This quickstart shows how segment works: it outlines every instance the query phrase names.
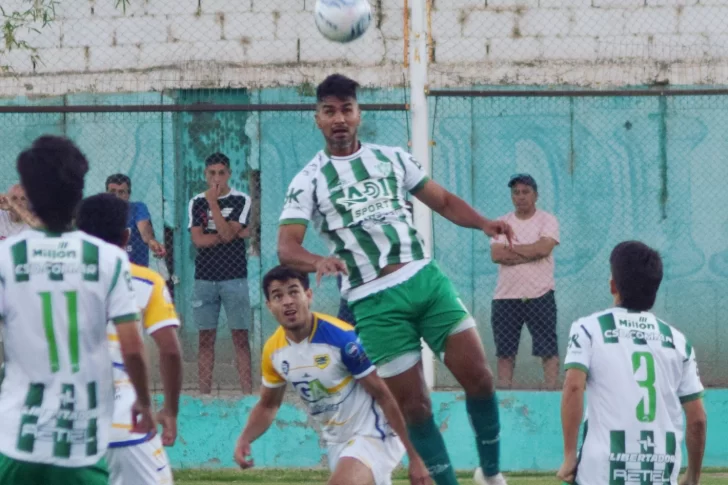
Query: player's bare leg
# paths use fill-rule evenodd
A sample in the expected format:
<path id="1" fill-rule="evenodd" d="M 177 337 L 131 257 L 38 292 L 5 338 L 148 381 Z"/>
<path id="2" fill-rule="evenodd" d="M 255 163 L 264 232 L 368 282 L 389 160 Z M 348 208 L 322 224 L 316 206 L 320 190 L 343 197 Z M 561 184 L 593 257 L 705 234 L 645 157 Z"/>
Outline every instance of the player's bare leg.
<path id="1" fill-rule="evenodd" d="M 544 357 L 543 360 L 544 377 L 545 381 L 545 386 L 547 390 L 555 390 L 559 389 L 558 379 L 559 377 L 559 370 L 560 362 L 558 356 L 554 356 L 550 357 Z"/>
<path id="2" fill-rule="evenodd" d="M 370 468 L 356 458 L 348 457 L 344 457 L 339 460 L 333 473 L 326 484 L 331 485 L 375 485 L 374 478 Z"/>
<path id="3" fill-rule="evenodd" d="M 212 382 L 214 363 L 215 346 L 216 334 L 216 330 L 200 330 L 198 342 L 198 380 L 200 393 L 205 394 L 210 394 L 212 389 Z"/>
<path id="4" fill-rule="evenodd" d="M 506 484 L 499 470 L 500 463 L 499 456 L 500 445 L 499 440 L 500 425 L 499 420 L 498 403 L 496 398 L 492 372 L 488 364 L 484 349 L 476 329 L 472 328 L 449 336 L 446 342 L 444 363 L 465 391 L 467 409 L 476 437 L 477 448 L 480 459 L 481 467 L 476 473 L 476 483 L 489 484 Z"/>
<path id="5" fill-rule="evenodd" d="M 438 485 L 445 485 L 458 484 L 444 441 L 438 427 L 434 424 L 429 393 L 424 376 L 422 362 L 420 361 L 413 367 L 402 373 L 395 376 L 386 378 L 385 381 L 397 401 L 408 427 L 409 437 L 428 468 L 433 481 Z"/>
<path id="6" fill-rule="evenodd" d="M 516 361 L 516 356 L 506 356 L 504 357 L 498 357 L 497 366 L 498 379 L 497 386 L 500 389 L 511 389 Z"/>
<path id="7" fill-rule="evenodd" d="M 252 394 L 251 358 L 251 354 L 249 340 L 248 330 L 232 330 L 231 333 L 236 356 L 236 365 L 240 383 L 243 394 Z"/>

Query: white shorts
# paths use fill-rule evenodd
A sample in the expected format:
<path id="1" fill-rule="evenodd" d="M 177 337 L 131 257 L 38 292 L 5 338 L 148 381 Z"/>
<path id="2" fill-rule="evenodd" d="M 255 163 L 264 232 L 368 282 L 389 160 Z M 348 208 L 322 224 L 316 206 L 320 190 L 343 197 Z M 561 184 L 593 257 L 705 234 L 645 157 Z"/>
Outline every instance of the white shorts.
<path id="1" fill-rule="evenodd" d="M 340 459 L 346 457 L 354 458 L 366 465 L 372 472 L 375 485 L 392 485 L 391 474 L 400 463 L 405 453 L 405 449 L 399 438 L 395 436 L 390 436 L 383 440 L 377 438 L 364 436 L 357 436 L 345 443 L 328 446 L 328 459 L 330 471 L 334 471 Z"/>
<path id="2" fill-rule="evenodd" d="M 171 467 L 158 434 L 150 440 L 140 444 L 125 447 L 109 448 L 107 452 L 107 458 L 110 474 L 109 485 L 173 485 L 173 477 Z"/>

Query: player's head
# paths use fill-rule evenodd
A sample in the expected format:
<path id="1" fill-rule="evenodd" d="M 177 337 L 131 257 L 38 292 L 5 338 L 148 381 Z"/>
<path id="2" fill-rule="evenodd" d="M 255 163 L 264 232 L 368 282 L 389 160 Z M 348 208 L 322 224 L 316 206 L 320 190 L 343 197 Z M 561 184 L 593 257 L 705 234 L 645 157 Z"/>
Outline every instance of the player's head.
<path id="1" fill-rule="evenodd" d="M 109 176 L 106 180 L 106 191 L 111 194 L 115 195 L 123 200 L 128 201 L 130 197 L 132 186 L 131 179 L 125 174 L 118 173 Z"/>
<path id="2" fill-rule="evenodd" d="M 77 214 L 77 227 L 81 230 L 106 242 L 123 248 L 127 245 L 130 233 L 127 227 L 129 208 L 129 203 L 119 197 L 109 193 L 101 193 L 83 199 L 79 206 Z"/>
<path id="3" fill-rule="evenodd" d="M 663 267 L 660 255 L 657 251 L 638 241 L 626 241 L 616 245 L 610 256 L 610 262 L 612 279 L 610 283 L 611 291 L 615 298 L 615 303 L 630 310 L 641 311 L 646 311 L 653 307 L 663 276 Z"/>
<path id="4" fill-rule="evenodd" d="M 47 229 L 53 232 L 60 232 L 70 229 L 75 210 L 83 195 L 84 179 L 88 169 L 88 161 L 74 143 L 64 137 L 45 135 L 36 139 L 31 146 L 20 154 L 17 160 L 17 170 L 20 176 L 20 180 L 32 209 Z"/>
<path id="5" fill-rule="evenodd" d="M 531 212 L 535 209 L 535 205 L 538 198 L 538 187 L 536 181 L 531 175 L 525 173 L 513 174 L 507 184 L 511 191 L 511 196 L 514 207 L 518 212 L 525 213 Z"/>
<path id="6" fill-rule="evenodd" d="M 9 211 L 9 215 L 11 220 L 16 223 L 21 222 L 21 218 L 14 208 L 15 207 L 21 207 L 28 210 L 28 203 L 27 198 L 25 192 L 23 188 L 20 184 L 15 184 L 9 189 L 8 194 L 9 199 L 12 204 Z"/>
<path id="7" fill-rule="evenodd" d="M 230 164 L 230 160 L 224 153 L 217 152 L 208 156 L 205 161 L 205 176 L 209 189 L 218 186 L 222 189 L 227 189 L 231 173 Z"/>
<path id="8" fill-rule="evenodd" d="M 359 84 L 355 81 L 340 74 L 334 74 L 329 76 L 318 86 L 316 91 L 317 99 L 316 122 L 324 137 L 330 150 L 335 151 L 348 150 L 357 143 L 357 132 L 361 119 L 361 114 L 357 100 L 357 91 Z"/>
<path id="9" fill-rule="evenodd" d="M 296 270 L 285 266 L 279 265 L 267 272 L 263 279 L 262 285 L 266 300 L 266 305 L 276 319 L 285 329 L 294 331 L 305 327 L 311 319 L 310 306 L 313 296 L 310 286 L 308 274 Z"/>

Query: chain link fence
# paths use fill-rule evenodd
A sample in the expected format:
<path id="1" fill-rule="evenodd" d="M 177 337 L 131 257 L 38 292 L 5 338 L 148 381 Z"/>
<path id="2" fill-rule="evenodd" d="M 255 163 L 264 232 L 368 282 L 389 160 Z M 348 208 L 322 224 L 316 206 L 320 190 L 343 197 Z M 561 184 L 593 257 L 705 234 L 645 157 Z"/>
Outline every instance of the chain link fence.
<path id="1" fill-rule="evenodd" d="M 507 372 L 500 370 L 502 387 L 534 389 L 548 388 L 543 357 L 551 357 L 551 327 L 556 329 L 559 356 L 563 362 L 570 325 L 574 320 L 614 305 L 609 289 L 609 253 L 618 242 L 637 238 L 661 251 L 666 272 L 653 312 L 685 333 L 697 350 L 703 382 L 709 386 L 726 386 L 724 345 L 728 336 L 721 319 L 726 301 L 726 218 L 722 192 L 710 188 L 727 173 L 725 142 L 727 97 L 719 96 L 536 97 L 462 96 L 455 95 L 433 98 L 433 177 L 492 219 L 515 211 L 514 204 L 523 202 L 508 186 L 512 174 L 531 174 L 538 187 L 537 209 L 551 213 L 558 222 L 558 245 L 553 249 L 556 311 L 551 307 L 543 278 L 543 260 L 525 265 L 515 292 L 497 294 L 496 285 L 514 276 L 502 274 L 503 267 L 492 262 L 489 241 L 480 233 L 455 227 L 440 217 L 434 219 L 435 254 L 475 316 L 495 372 L 496 356 L 517 356 L 512 383 L 507 382 Z M 550 224 L 534 217 L 535 231 L 519 224 L 515 230 L 523 245 L 555 234 Z M 448 372 L 439 366 L 437 380 L 439 386 L 456 386 Z M 525 299 L 505 304 L 493 301 L 497 298 Z M 499 330 L 502 334 L 498 350 L 494 341 Z M 498 367 L 509 367 L 498 359 Z"/>
<path id="2" fill-rule="evenodd" d="M 723 25 L 728 17 L 728 2 L 605 0 L 431 0 L 427 3 L 432 177 L 492 218 L 514 211 L 508 182 L 512 174 L 529 173 L 538 184 L 537 206 L 557 219 L 559 244 L 554 249 L 554 306 L 505 308 L 498 352 L 494 344 L 493 307 L 500 266 L 492 261 L 490 242 L 482 235 L 434 217 L 434 253 L 475 316 L 492 365 L 503 388 L 538 389 L 555 388 L 552 356 L 562 358 L 571 321 L 610 305 L 608 255 L 616 242 L 636 237 L 662 250 L 667 271 L 655 311 L 687 334 L 696 347 L 706 385 L 728 385 L 720 370 L 728 364 L 721 347 L 728 337 L 721 324 L 728 263 L 720 181 L 724 172 L 725 97 L 694 92 L 689 96 L 644 96 L 626 91 L 600 97 L 566 92 L 576 86 L 594 88 L 661 85 L 721 86 L 728 77 Z M 213 0 L 3 0 L 0 51 L 0 117 L 5 143 L 0 159 L 2 188 L 15 184 L 14 160 L 19 152 L 41 133 L 65 134 L 77 142 L 92 162 L 86 188 L 89 194 L 107 190 L 107 176 L 121 172 L 131 179 L 130 201 L 145 203 L 156 240 L 166 249 L 164 258 L 149 254 L 149 266 L 166 276 L 182 319 L 186 392 L 238 393 L 258 386 L 261 347 L 276 326 L 266 309 L 260 287 L 261 275 L 275 264 L 278 218 L 290 179 L 323 146 L 312 113 L 315 85 L 331 72 L 342 72 L 362 82 L 361 102 L 368 105 L 359 135 L 366 141 L 407 147 L 411 137 L 408 107 L 408 0 L 373 0 L 374 23 L 362 39 L 345 45 L 325 41 L 315 28 L 312 0 L 221 1 Z M 190 203 L 209 188 L 205 160 L 216 152 L 230 159 L 229 186 L 243 195 L 226 209 L 249 229 L 227 245 L 236 256 L 198 256 L 209 249 L 194 243 L 190 226 L 212 229 L 216 224 L 210 211 Z M 336 315 L 340 302 L 335 279 L 327 279 L 315 292 L 315 307 Z M 217 329 L 214 357 L 200 354 L 200 326 Z M 437 364 L 436 387 L 457 387 L 448 371 Z M 323 242 L 311 230 L 305 246 L 319 253 L 326 252 Z M 559 96 L 545 96 L 533 88 L 563 87 Z M 468 93 L 442 91 L 434 88 L 470 89 Z M 507 359 L 516 364 L 510 379 Z"/>

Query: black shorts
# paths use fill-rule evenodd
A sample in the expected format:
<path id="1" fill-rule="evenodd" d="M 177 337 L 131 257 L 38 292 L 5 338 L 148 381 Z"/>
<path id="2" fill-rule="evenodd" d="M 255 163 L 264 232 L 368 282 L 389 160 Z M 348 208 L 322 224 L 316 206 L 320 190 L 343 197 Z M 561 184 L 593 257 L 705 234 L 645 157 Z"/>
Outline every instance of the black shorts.
<path id="1" fill-rule="evenodd" d="M 527 325 L 532 338 L 532 355 L 540 357 L 558 357 L 558 346 L 556 329 L 557 317 L 557 312 L 554 291 L 551 290 L 542 296 L 534 299 L 497 299 L 492 301 L 492 316 L 491 320 L 496 348 L 496 356 L 501 357 L 512 357 L 517 355 L 523 323 Z"/>

